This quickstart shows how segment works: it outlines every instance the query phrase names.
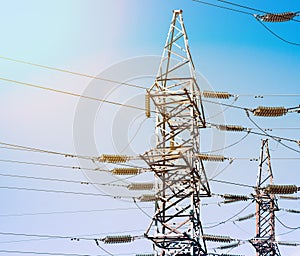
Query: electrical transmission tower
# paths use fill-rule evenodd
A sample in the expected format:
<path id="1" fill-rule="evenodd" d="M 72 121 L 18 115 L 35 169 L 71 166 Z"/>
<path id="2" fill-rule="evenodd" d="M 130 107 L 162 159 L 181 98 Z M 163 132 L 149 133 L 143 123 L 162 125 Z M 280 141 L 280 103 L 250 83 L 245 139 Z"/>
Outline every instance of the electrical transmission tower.
<path id="1" fill-rule="evenodd" d="M 271 161 L 270 157 L 268 143 L 268 139 L 262 140 L 262 144 L 260 156 L 260 161 L 257 179 L 255 200 L 256 198 L 256 234 L 255 238 L 250 241 L 255 248 L 257 256 L 281 256 L 277 244 L 275 240 L 275 211 L 278 211 L 277 199 L 273 193 L 266 190 L 266 186 L 267 187 L 273 186 L 273 175 L 271 167 Z"/>
<path id="2" fill-rule="evenodd" d="M 199 157 L 200 139 L 199 128 L 205 128 L 205 118 L 199 88 L 197 84 L 194 65 L 190 54 L 186 32 L 183 21 L 181 10 L 174 10 L 172 19 L 156 80 L 146 94 L 146 115 L 150 117 L 150 99 L 155 107 L 156 129 L 156 146 L 142 156 L 155 175 L 155 189 L 156 195 L 154 216 L 145 236 L 153 242 L 155 255 L 184 255 L 188 256 L 207 255 L 206 243 L 202 237 L 203 233 L 200 217 L 200 197 L 207 197 L 211 195 L 203 163 Z"/>

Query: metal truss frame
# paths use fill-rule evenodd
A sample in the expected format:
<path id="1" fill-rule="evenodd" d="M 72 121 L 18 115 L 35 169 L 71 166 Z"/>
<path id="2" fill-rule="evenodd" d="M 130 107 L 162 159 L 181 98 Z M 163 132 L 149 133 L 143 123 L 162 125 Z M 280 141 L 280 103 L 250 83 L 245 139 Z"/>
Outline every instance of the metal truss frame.
<path id="1" fill-rule="evenodd" d="M 211 193 L 202 160 L 198 157 L 200 146 L 200 129 L 206 126 L 204 113 L 199 86 L 196 81 L 195 68 L 190 54 L 186 32 L 183 21 L 181 10 L 174 10 L 170 28 L 156 79 L 153 85 L 147 92 L 155 107 L 156 123 L 156 146 L 141 156 L 155 174 L 155 190 L 156 194 L 155 211 L 153 220 L 144 235 L 154 243 L 155 255 L 185 256 L 207 255 L 206 243 L 202 237 L 203 233 L 200 215 L 200 197 L 210 197 Z"/>
<path id="2" fill-rule="evenodd" d="M 256 199 L 256 237 L 249 241 L 255 247 L 257 256 L 279 256 L 281 255 L 279 251 L 278 246 L 275 240 L 275 211 L 279 210 L 277 203 L 277 200 L 274 194 L 268 193 L 263 189 L 268 185 L 273 185 L 273 175 L 271 165 L 271 159 L 269 151 L 268 140 L 262 140 L 262 142 L 260 157 L 260 161 L 257 179 L 256 188 L 255 201 Z"/>

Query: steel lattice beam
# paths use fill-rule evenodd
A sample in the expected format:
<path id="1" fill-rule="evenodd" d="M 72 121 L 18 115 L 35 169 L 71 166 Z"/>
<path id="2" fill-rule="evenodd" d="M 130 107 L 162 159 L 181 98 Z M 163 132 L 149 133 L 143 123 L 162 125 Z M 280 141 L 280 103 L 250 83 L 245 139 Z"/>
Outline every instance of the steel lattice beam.
<path id="1" fill-rule="evenodd" d="M 196 81 L 195 71 L 188 45 L 187 36 L 182 17 L 182 11 L 177 9 L 174 13 L 157 76 L 154 84 L 147 92 L 155 107 L 156 117 L 156 147 L 141 156 L 155 174 L 156 204 L 153 220 L 145 234 L 147 238 L 154 242 L 155 255 L 196 255 L 207 255 L 206 243 L 202 238 L 203 232 L 200 217 L 200 198 L 210 196 L 210 190 L 202 160 L 198 158 L 200 143 L 199 128 L 205 128 L 205 118 L 199 88 Z"/>

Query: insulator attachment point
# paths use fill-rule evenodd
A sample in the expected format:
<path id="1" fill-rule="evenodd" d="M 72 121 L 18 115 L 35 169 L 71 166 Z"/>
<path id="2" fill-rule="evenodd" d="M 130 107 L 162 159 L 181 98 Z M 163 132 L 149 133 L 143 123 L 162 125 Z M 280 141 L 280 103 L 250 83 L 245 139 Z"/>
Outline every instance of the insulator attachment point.
<path id="1" fill-rule="evenodd" d="M 235 125 L 218 125 L 217 128 L 222 131 L 232 131 L 239 132 L 244 131 L 247 129 L 241 126 Z"/>
<path id="2" fill-rule="evenodd" d="M 226 159 L 225 157 L 221 155 L 217 155 L 203 154 L 198 154 L 197 157 L 202 160 L 205 161 L 218 161 L 222 162 Z"/>
<path id="3" fill-rule="evenodd" d="M 154 187 L 154 183 L 132 183 L 126 187 L 130 190 L 152 190 Z"/>
<path id="4" fill-rule="evenodd" d="M 283 13 L 268 13 L 264 15 L 254 15 L 255 18 L 259 19 L 264 22 L 284 22 L 292 20 L 296 15 L 297 17 L 297 13 L 291 12 L 285 12 Z"/>
<path id="5" fill-rule="evenodd" d="M 115 169 L 111 170 L 111 173 L 115 175 L 138 175 L 140 172 L 141 171 L 137 168 L 113 168 Z"/>
<path id="6" fill-rule="evenodd" d="M 208 98 L 212 98 L 225 99 L 229 99 L 232 95 L 227 92 L 223 92 L 207 91 L 203 91 L 202 93 L 203 97 Z"/>
<path id="7" fill-rule="evenodd" d="M 269 185 L 264 189 L 266 193 L 273 194 L 293 194 L 297 192 L 298 191 L 298 187 L 295 185 Z"/>
<path id="8" fill-rule="evenodd" d="M 133 237 L 129 235 L 125 235 L 121 236 L 108 236 L 104 238 L 104 243 L 108 244 L 121 243 L 129 243 L 133 241 Z"/>
<path id="9" fill-rule="evenodd" d="M 129 156 L 121 155 L 116 155 L 102 154 L 101 156 L 96 159 L 100 162 L 117 163 L 124 163 L 131 159 L 130 158 Z"/>
<path id="10" fill-rule="evenodd" d="M 285 115 L 287 113 L 287 109 L 283 107 L 268 107 L 260 106 L 253 110 L 254 117 L 255 116 L 272 117 L 277 117 Z"/>
<path id="11" fill-rule="evenodd" d="M 234 240 L 235 239 L 233 239 L 228 236 L 211 235 L 210 235 L 205 234 L 201 237 L 204 239 L 208 241 L 217 242 L 230 242 Z"/>
<path id="12" fill-rule="evenodd" d="M 156 201 L 157 197 L 156 199 L 156 195 L 152 194 L 144 194 L 146 195 L 142 195 L 139 199 L 140 199 L 140 202 L 151 202 Z"/>

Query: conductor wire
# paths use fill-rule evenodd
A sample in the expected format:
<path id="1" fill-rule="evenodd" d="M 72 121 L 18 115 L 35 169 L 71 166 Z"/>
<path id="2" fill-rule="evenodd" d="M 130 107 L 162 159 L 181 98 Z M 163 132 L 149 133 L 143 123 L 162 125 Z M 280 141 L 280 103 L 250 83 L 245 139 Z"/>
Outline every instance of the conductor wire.
<path id="1" fill-rule="evenodd" d="M 260 24 L 261 25 L 269 32 L 274 36 L 280 40 L 291 45 L 298 46 L 300 46 L 300 43 L 292 42 L 285 39 L 280 36 L 274 32 L 261 21 L 258 17 L 254 16 L 255 18 Z"/>
<path id="2" fill-rule="evenodd" d="M 246 109 L 246 114 L 248 118 L 251 122 L 253 124 L 262 132 L 263 132 L 264 135 L 269 137 L 273 139 L 273 140 L 277 142 L 283 146 L 289 149 L 298 153 L 300 153 L 300 151 L 288 146 L 283 143 L 278 139 L 277 139 L 273 136 L 269 134 L 265 131 L 251 119 L 251 118 L 248 111 Z"/>

